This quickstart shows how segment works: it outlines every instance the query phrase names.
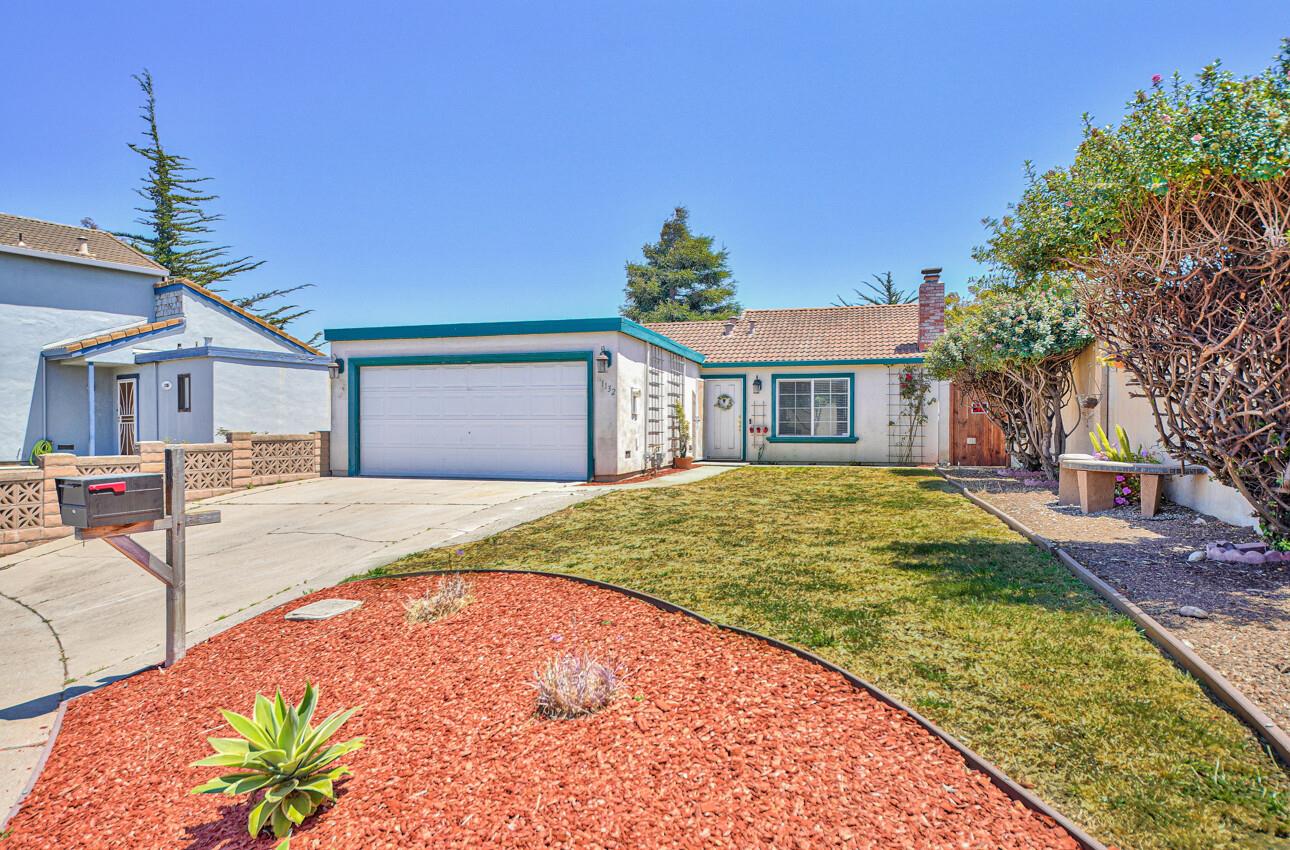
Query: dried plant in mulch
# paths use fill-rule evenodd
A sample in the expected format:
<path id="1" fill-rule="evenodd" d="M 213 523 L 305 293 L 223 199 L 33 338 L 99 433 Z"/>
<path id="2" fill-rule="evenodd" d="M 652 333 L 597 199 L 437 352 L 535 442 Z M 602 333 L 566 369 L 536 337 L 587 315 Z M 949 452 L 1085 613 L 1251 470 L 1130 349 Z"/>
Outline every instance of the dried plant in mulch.
<path id="1" fill-rule="evenodd" d="M 411 623 L 430 623 L 456 613 L 466 607 L 472 600 L 470 583 L 460 575 L 451 575 L 441 579 L 433 591 L 427 591 L 424 595 L 406 600 L 404 604 L 407 614 L 407 620 Z"/>
<path id="2" fill-rule="evenodd" d="M 1091 325 L 1114 359 L 1135 378 L 1152 409 L 1165 452 L 1176 458 L 1208 467 L 1218 480 L 1237 489 L 1250 503 L 1272 539 L 1290 540 L 1290 491 L 1285 483 L 1290 456 L 1290 203 L 1290 174 L 1274 180 L 1249 182 L 1229 177 L 1210 179 L 1202 187 L 1150 196 L 1113 239 L 1104 239 L 1099 251 L 1081 265 L 1089 284 L 1083 289 Z"/>
<path id="3" fill-rule="evenodd" d="M 544 717 L 554 719 L 569 719 L 593 713 L 607 707 L 621 690 L 625 677 L 625 672 L 622 666 L 611 658 L 602 658 L 586 649 L 566 651 L 549 660 L 535 673 L 532 685 L 537 693 L 537 713 Z"/>

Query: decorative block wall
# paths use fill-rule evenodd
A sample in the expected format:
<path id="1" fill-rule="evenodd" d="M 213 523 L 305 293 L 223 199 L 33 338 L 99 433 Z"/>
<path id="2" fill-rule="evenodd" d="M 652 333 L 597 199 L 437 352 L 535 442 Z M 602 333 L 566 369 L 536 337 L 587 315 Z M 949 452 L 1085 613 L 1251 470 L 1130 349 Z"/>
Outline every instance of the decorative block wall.
<path id="1" fill-rule="evenodd" d="M 154 441 L 139 442 L 139 455 L 92 456 L 52 453 L 40 457 L 36 466 L 0 468 L 0 557 L 38 544 L 70 535 L 73 530 L 61 524 L 55 480 L 62 477 L 135 472 L 163 473 L 165 443 Z M 322 445 L 329 437 L 325 432 L 299 435 L 230 434 L 226 443 L 185 444 L 186 500 L 192 502 L 250 487 L 319 477 L 323 461 Z"/>

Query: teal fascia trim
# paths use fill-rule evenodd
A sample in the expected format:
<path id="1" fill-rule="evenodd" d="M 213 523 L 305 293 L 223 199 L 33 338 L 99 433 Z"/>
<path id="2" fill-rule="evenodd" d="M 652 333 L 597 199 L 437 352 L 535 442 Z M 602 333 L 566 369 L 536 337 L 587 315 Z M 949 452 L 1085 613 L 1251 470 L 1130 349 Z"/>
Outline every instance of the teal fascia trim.
<path id="1" fill-rule="evenodd" d="M 740 461 L 747 461 L 747 439 L 749 424 L 747 414 L 747 377 L 745 373 L 712 373 L 699 375 L 701 379 L 739 379 L 743 386 L 741 394 L 742 402 L 741 408 L 742 426 L 742 443 Z"/>
<path id="2" fill-rule="evenodd" d="M 361 476 L 360 435 L 360 415 L 361 375 L 363 367 L 419 365 L 453 365 L 495 363 L 568 362 L 585 361 L 587 374 L 587 480 L 594 479 L 594 353 L 590 351 L 569 351 L 561 352 L 482 353 L 476 354 L 359 357 L 347 359 L 346 370 L 348 377 L 348 476 Z"/>
<path id="3" fill-rule="evenodd" d="M 626 318 L 604 318 L 418 325 L 359 328 L 337 328 L 324 330 L 324 339 L 331 342 L 338 341 L 464 337 L 595 332 L 618 332 L 653 344 L 682 356 L 696 363 L 704 363 L 704 355 L 669 338 Z"/>
<path id="4" fill-rule="evenodd" d="M 767 438 L 769 442 L 821 443 L 854 443 L 858 441 L 855 431 L 856 406 L 855 401 L 855 374 L 851 372 L 833 372 L 829 373 L 775 373 L 770 376 L 772 400 L 772 420 L 771 435 Z M 778 434 L 777 401 L 777 382 L 782 379 L 809 379 L 813 378 L 848 378 L 850 391 L 849 434 L 845 436 L 782 436 Z"/>
<path id="5" fill-rule="evenodd" d="M 923 354 L 906 357 L 854 359 L 850 360 L 786 360 L 723 362 L 704 362 L 705 368 L 721 369 L 728 368 L 760 368 L 794 366 L 814 366 L 819 367 L 869 365 L 893 365 L 918 364 L 924 361 Z"/>

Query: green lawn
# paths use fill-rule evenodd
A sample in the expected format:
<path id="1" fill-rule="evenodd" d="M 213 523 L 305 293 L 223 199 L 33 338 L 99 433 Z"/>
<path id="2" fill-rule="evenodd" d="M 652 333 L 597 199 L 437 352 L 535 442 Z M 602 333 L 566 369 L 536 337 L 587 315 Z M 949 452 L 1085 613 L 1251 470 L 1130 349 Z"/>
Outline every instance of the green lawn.
<path id="1" fill-rule="evenodd" d="M 575 573 L 639 589 L 705 614 L 810 648 L 916 708 L 1104 841 L 1135 850 L 1231 847 L 1268 848 L 1290 845 L 1290 780 L 1239 722 L 1213 704 L 1194 681 L 1171 665 L 1126 619 L 1113 613 L 1056 561 L 959 496 L 935 474 L 924 470 L 750 467 L 687 486 L 613 493 L 470 546 L 458 557 L 439 549 L 410 557 L 388 568 L 393 572 L 445 567 L 514 567 Z"/>

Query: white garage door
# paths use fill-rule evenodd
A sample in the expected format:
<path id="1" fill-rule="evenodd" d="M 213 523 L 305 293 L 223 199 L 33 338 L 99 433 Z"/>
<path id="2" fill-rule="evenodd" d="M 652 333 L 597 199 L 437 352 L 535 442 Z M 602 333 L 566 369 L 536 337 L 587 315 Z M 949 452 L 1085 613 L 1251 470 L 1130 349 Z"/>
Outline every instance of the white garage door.
<path id="1" fill-rule="evenodd" d="M 362 474 L 584 480 L 587 476 L 587 366 L 581 362 L 391 366 L 362 368 L 360 383 L 360 461 Z"/>

